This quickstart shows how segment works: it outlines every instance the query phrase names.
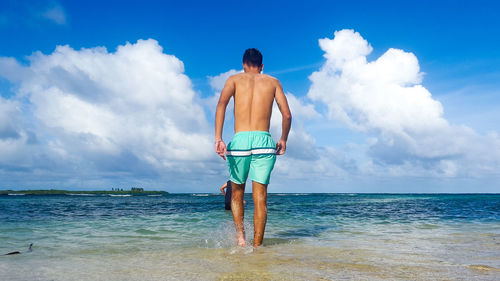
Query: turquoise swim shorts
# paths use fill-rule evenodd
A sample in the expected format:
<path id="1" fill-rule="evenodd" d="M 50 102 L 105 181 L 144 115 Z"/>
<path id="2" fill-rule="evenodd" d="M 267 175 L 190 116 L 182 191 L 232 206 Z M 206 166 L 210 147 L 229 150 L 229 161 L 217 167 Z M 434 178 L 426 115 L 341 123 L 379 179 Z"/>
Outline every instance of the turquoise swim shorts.
<path id="1" fill-rule="evenodd" d="M 231 181 L 237 184 L 242 184 L 246 182 L 249 174 L 252 181 L 253 181 L 263 184 L 269 184 L 270 175 L 276 160 L 276 145 L 268 131 L 246 131 L 244 132 L 239 132 L 234 135 L 233 140 L 227 145 L 227 157 Z"/>

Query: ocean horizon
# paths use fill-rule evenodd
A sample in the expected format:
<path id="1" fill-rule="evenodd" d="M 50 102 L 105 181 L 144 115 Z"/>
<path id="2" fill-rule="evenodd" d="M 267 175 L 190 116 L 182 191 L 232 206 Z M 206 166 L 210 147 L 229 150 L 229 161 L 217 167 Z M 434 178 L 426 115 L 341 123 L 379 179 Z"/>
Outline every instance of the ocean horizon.
<path id="1" fill-rule="evenodd" d="M 136 195 L 132 194 L 106 195 L 85 194 L 83 189 L 81 194 L 57 195 L 0 195 L 0 271 L 0 280 L 336 280 L 341 279 L 364 280 L 497 280 L 500 273 L 500 194 L 372 193 L 268 193 L 268 217 L 263 248 L 236 247 L 235 233 L 230 210 L 225 212 L 223 196 L 216 193 L 173 193 L 157 195 Z M 251 194 L 246 193 L 245 218 L 247 242 L 252 243 L 253 204 Z M 17 255 L 3 255 L 17 250 Z M 33 243 L 32 251 L 28 250 L 29 243 Z"/>

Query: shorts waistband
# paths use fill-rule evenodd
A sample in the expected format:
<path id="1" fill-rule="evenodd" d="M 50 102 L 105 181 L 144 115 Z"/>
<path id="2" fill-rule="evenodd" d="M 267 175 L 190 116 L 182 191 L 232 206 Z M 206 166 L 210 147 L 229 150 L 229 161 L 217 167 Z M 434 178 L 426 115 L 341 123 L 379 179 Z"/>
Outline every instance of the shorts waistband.
<path id="1" fill-rule="evenodd" d="M 233 136 L 242 135 L 264 135 L 271 136 L 271 134 L 267 131 L 242 131 L 237 133 Z"/>

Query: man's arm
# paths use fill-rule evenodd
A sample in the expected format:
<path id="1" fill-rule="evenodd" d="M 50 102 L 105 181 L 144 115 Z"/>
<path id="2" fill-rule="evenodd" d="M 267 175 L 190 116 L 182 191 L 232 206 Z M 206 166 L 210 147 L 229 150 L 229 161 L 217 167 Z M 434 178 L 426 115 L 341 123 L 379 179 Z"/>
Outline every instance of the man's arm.
<path id="1" fill-rule="evenodd" d="M 226 194 L 224 189 L 227 188 L 227 181 L 225 184 L 221 186 L 220 190 L 223 194 L 225 197 Z"/>
<path id="2" fill-rule="evenodd" d="M 222 139 L 222 134 L 226 111 L 227 105 L 230 99 L 234 95 L 235 89 L 235 85 L 231 76 L 227 80 L 225 85 L 222 91 L 217 105 L 215 119 L 215 149 L 216 153 L 220 155 L 224 160 L 226 160 L 225 156 L 226 152 L 226 146 Z"/>
<path id="3" fill-rule="evenodd" d="M 277 154 L 280 155 L 284 154 L 286 151 L 286 144 L 291 126 L 292 115 L 291 114 L 286 97 L 284 93 L 281 85 L 279 81 L 277 83 L 275 95 L 275 99 L 282 116 L 282 134 L 280 139 L 277 144 Z"/>

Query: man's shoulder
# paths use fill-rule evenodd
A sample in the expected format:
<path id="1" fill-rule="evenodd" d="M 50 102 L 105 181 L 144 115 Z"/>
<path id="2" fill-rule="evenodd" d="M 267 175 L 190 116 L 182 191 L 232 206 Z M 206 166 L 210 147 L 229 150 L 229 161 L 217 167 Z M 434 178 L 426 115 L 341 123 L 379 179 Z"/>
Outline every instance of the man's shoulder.
<path id="1" fill-rule="evenodd" d="M 276 78 L 270 75 L 266 74 L 261 74 L 264 79 L 268 79 L 270 80 L 279 82 L 280 81 Z"/>
<path id="2" fill-rule="evenodd" d="M 241 78 L 245 76 L 245 73 L 243 72 L 239 72 L 241 73 L 237 73 L 229 76 L 228 79 L 236 79 Z"/>
<path id="3" fill-rule="evenodd" d="M 265 79 L 270 82 L 273 86 L 278 87 L 281 85 L 280 81 L 276 78 L 272 76 L 266 74 L 262 74 L 264 78 Z"/>

